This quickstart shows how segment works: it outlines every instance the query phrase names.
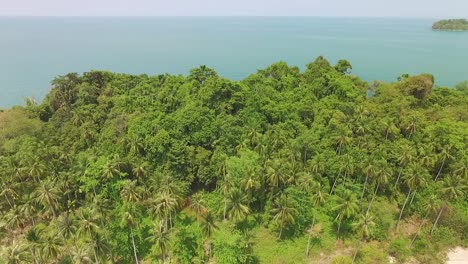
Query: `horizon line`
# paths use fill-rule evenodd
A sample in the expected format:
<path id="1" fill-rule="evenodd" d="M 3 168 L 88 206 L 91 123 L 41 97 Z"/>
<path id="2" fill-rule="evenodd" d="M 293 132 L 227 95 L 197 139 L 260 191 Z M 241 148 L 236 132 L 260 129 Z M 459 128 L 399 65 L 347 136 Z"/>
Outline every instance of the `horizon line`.
<path id="1" fill-rule="evenodd" d="M 239 18 L 243 17 L 248 18 L 265 18 L 272 17 L 295 18 L 424 18 L 439 19 L 447 16 L 401 16 L 395 15 L 375 16 L 371 15 L 367 16 L 355 15 L 347 15 L 343 16 L 339 15 L 0 15 L 0 18 L 224 18 L 222 17 L 230 18 L 228 17 L 234 18 L 238 17 Z M 447 19 L 462 19 L 464 18 L 458 17 L 447 17 Z"/>

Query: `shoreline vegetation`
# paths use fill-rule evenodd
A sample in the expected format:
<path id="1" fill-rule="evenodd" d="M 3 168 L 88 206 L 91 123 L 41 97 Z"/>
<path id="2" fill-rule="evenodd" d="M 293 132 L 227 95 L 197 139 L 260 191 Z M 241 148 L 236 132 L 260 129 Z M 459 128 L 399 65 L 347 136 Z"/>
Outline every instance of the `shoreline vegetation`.
<path id="1" fill-rule="evenodd" d="M 391 261 L 430 264 L 444 263 L 449 249 L 467 247 L 468 225 L 468 81 L 453 87 L 434 87 L 434 78 L 431 74 L 401 75 L 394 83 L 366 82 L 351 74 L 352 64 L 344 59 L 333 65 L 323 57 L 318 57 L 301 70 L 284 62 L 278 62 L 239 81 L 227 80 L 205 65 L 192 69 L 187 76 L 164 74 L 152 76 L 97 71 L 59 76 L 52 81 L 52 89 L 42 102 L 27 101 L 25 106 L 17 106 L 0 113 L 0 263 L 219 263 L 334 263 L 387 263 Z"/>
<path id="2" fill-rule="evenodd" d="M 468 20 L 464 19 L 448 19 L 446 20 L 441 20 L 434 23 L 432 27 L 433 30 L 446 31 L 468 31 Z"/>

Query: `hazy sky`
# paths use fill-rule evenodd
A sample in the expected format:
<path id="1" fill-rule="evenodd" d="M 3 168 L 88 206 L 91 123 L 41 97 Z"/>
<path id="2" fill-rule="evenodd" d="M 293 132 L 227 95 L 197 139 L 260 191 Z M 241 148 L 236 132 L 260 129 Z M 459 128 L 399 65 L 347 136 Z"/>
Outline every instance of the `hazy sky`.
<path id="1" fill-rule="evenodd" d="M 229 16 L 242 15 L 265 16 L 397 16 L 430 17 L 468 17 L 468 0 L 0 0 L 0 16 L 101 16 Z"/>

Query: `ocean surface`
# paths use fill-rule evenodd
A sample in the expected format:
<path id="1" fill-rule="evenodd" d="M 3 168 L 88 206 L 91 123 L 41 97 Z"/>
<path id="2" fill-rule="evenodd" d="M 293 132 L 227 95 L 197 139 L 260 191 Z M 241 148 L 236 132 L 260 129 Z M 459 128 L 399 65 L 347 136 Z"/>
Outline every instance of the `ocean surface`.
<path id="1" fill-rule="evenodd" d="M 187 74 L 191 68 L 204 65 L 214 68 L 224 77 L 240 80 L 260 69 L 280 60 L 302 67 L 322 54 L 333 63 L 340 59 L 347 59 L 353 64 L 353 73 L 368 81 L 379 80 L 392 81 L 404 73 L 416 74 L 426 72 L 434 74 L 438 86 L 452 86 L 468 78 L 468 32 L 448 32 L 432 31 L 431 27 L 435 19 L 367 18 L 265 17 L 164 17 L 52 18 L 0 17 L 0 107 L 10 107 L 16 104 L 23 104 L 25 97 L 34 97 L 40 101 L 50 89 L 50 82 L 55 76 L 73 72 L 83 72 L 95 69 L 138 74 L 142 73 L 153 74 L 169 73 L 174 74 Z"/>

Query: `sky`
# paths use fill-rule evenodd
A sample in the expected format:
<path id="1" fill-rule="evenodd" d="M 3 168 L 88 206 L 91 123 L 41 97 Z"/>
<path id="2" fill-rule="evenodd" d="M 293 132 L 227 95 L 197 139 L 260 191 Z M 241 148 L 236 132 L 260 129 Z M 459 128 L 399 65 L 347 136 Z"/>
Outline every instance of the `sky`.
<path id="1" fill-rule="evenodd" d="M 349 16 L 372 17 L 445 17 L 468 18 L 468 0 L 0 0 L 0 16 Z"/>

